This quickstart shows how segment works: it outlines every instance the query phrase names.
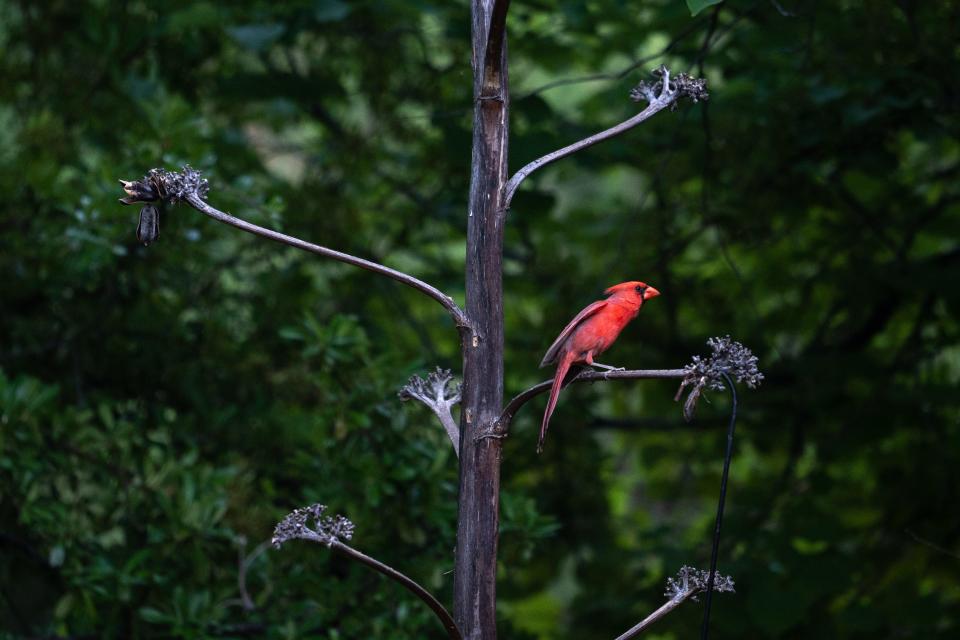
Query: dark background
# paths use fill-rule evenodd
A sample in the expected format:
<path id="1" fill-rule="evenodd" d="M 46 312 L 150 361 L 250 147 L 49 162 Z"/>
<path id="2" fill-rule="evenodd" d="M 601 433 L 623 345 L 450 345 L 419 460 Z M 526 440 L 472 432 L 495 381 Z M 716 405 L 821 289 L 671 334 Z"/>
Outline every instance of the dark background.
<path id="1" fill-rule="evenodd" d="M 287 511 L 319 500 L 356 521 L 355 546 L 406 571 L 449 602 L 458 468 L 443 431 L 423 406 L 402 405 L 395 394 L 411 373 L 460 365 L 456 332 L 439 305 L 395 283 L 243 234 L 183 206 L 164 211 L 159 242 L 146 249 L 135 242 L 136 208 L 119 205 L 119 179 L 189 163 L 210 178 L 212 204 L 255 222 L 406 270 L 462 298 L 471 108 L 469 10 L 466 1 L 0 2 L 0 629 L 14 636 L 125 637 L 438 638 L 442 630 L 420 602 L 368 570 L 305 542 L 251 555 Z M 960 405 L 960 286 L 959 7 L 954 1 L 728 1 L 692 16 L 683 0 L 517 1 L 508 20 L 513 95 L 511 168 L 635 114 L 627 91 L 660 62 L 710 79 L 710 102 L 663 113 L 627 134 L 558 163 L 526 182 L 509 214 L 505 259 L 507 396 L 549 375 L 535 367 L 564 322 L 613 283 L 641 278 L 661 290 L 604 361 L 635 368 L 682 367 L 712 336 L 729 334 L 754 349 L 768 378 L 758 391 L 743 390 L 720 569 L 736 579 L 737 594 L 716 597 L 713 638 L 949 638 L 960 627 Z M 503 638 L 613 638 L 663 602 L 663 581 L 683 564 L 706 566 L 729 404 L 724 393 L 712 393 L 690 426 L 682 421 L 671 381 L 638 381 L 578 386 L 562 395 L 543 456 L 533 453 L 543 397 L 524 408 L 505 447 L 499 614 Z M 694 638 L 703 605 L 689 603 L 658 624 L 650 638 Z M 238 587 L 238 558 L 246 555 L 252 611 L 243 608 Z"/>

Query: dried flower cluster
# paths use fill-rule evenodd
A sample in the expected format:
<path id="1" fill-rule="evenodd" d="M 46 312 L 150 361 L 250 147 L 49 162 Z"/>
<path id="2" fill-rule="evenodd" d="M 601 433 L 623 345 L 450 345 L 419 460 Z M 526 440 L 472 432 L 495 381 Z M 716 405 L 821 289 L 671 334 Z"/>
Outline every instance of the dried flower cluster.
<path id="1" fill-rule="evenodd" d="M 453 383 L 453 373 L 438 367 L 424 379 L 417 375 L 411 376 L 407 383 L 398 393 L 399 398 L 403 401 L 415 399 L 423 403 L 437 416 L 448 436 L 456 454 L 459 456 L 459 445 L 460 437 L 458 427 L 453 418 L 451 408 L 461 400 L 461 383 Z"/>
<path id="2" fill-rule="evenodd" d="M 707 343 L 714 353 L 706 359 L 695 355 L 692 362 L 685 367 L 686 373 L 674 400 L 679 401 L 685 388 L 690 385 L 691 389 L 684 403 L 683 416 L 688 421 L 692 420 L 698 399 L 705 389 L 720 390 L 724 388 L 724 374 L 734 378 L 738 383 L 742 382 L 752 389 L 758 387 L 764 378 L 758 367 L 758 358 L 750 350 L 740 343 L 732 340 L 730 336 L 709 338 Z"/>
<path id="3" fill-rule="evenodd" d="M 285 542 L 292 539 L 303 539 L 322 543 L 329 547 L 335 542 L 351 539 L 355 528 L 354 524 L 344 516 L 327 516 L 323 515 L 327 507 L 321 504 L 315 504 L 310 506 L 297 509 L 289 514 L 277 524 L 271 542 L 277 549 Z"/>
<path id="4" fill-rule="evenodd" d="M 205 199 L 209 191 L 209 182 L 187 164 L 180 172 L 173 172 L 157 168 L 151 169 L 144 177 L 137 181 L 131 181 L 119 180 L 124 186 L 124 191 L 129 195 L 119 200 L 124 204 L 133 204 L 139 202 L 152 202 L 161 200 L 173 203 L 182 200 L 190 195 L 196 195 Z"/>
<path id="5" fill-rule="evenodd" d="M 151 169 L 142 179 L 135 181 L 120 180 L 127 195 L 119 200 L 126 205 L 138 203 L 145 203 L 141 209 L 137 229 L 137 240 L 145 245 L 149 245 L 159 237 L 159 208 L 152 203 L 159 201 L 165 201 L 173 204 L 193 194 L 205 199 L 209 190 L 208 180 L 201 177 L 200 173 L 187 165 L 179 172 L 172 172 L 157 168 Z"/>
<path id="6" fill-rule="evenodd" d="M 450 406 L 460 401 L 461 393 L 461 383 L 453 384 L 453 375 L 451 370 L 438 367 L 424 379 L 417 375 L 411 376 L 406 384 L 398 393 L 399 398 L 404 401 L 415 399 L 429 406 L 442 405 Z"/>
<path id="7" fill-rule="evenodd" d="M 667 579 L 667 585 L 664 595 L 671 599 L 683 599 L 692 598 L 696 601 L 697 594 L 707 591 L 709 576 L 709 571 L 683 565 L 676 576 Z M 731 577 L 722 575 L 718 572 L 714 572 L 713 592 L 735 592 L 734 582 Z"/>
<path id="8" fill-rule="evenodd" d="M 676 110 L 677 102 L 680 98 L 688 98 L 695 103 L 710 98 L 706 88 L 706 80 L 692 77 L 685 73 L 681 73 L 672 78 L 666 66 L 662 65 L 650 72 L 659 79 L 653 82 L 642 81 L 630 91 L 630 98 L 636 102 L 645 101 L 652 104 L 658 101 L 671 101 L 671 110 Z"/>

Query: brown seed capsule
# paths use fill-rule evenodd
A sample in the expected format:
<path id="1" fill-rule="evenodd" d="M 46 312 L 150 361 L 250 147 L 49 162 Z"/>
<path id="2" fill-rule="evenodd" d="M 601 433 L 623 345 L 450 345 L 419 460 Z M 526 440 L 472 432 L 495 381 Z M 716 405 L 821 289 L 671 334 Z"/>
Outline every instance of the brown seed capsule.
<path id="1" fill-rule="evenodd" d="M 136 202 L 146 202 L 155 201 L 161 197 L 153 181 L 147 179 L 138 181 L 131 181 L 119 180 L 123 185 L 124 191 L 129 195 L 119 200 L 124 204 L 132 204 Z"/>
<path id="2" fill-rule="evenodd" d="M 151 204 L 146 204 L 141 210 L 138 224 L 136 232 L 138 241 L 147 246 L 156 241 L 159 235 L 159 211 L 157 207 Z"/>

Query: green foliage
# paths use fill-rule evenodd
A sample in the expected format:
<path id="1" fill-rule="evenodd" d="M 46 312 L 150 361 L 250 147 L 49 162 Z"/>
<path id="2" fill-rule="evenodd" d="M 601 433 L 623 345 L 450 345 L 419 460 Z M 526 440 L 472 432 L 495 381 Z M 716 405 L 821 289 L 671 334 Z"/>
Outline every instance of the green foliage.
<path id="1" fill-rule="evenodd" d="M 0 2 L 0 349 L 0 632 L 19 637 L 439 638 L 440 627 L 420 603 L 374 573 L 307 543 L 254 553 L 292 508 L 320 501 L 356 522 L 355 546 L 408 573 L 448 602 L 456 527 L 457 460 L 428 410 L 399 402 L 396 392 L 412 373 L 460 365 L 456 332 L 440 306 L 392 282 L 242 234 L 180 206 L 161 211 L 159 240 L 146 249 L 136 243 L 137 209 L 118 205 L 119 179 L 189 162 L 211 179 L 211 202 L 241 217 L 409 271 L 461 299 L 471 118 L 469 14 L 466 2 Z M 517 194 L 505 229 L 507 395 L 545 377 L 535 364 L 567 319 L 612 283 L 640 277 L 662 291 L 604 360 L 624 366 L 675 367 L 706 351 L 705 338 L 729 333 L 759 354 L 767 378 L 760 390 L 744 394 L 719 568 L 737 582 L 737 594 L 715 600 L 714 638 L 955 638 L 960 626 L 960 518 L 955 507 L 960 461 L 960 292 L 960 124 L 957 117 L 957 10 L 951 3 L 647 2 L 513 2 L 509 19 L 512 95 L 512 168 L 636 113 L 627 91 L 659 62 L 709 78 L 711 101 L 679 110 L 538 172 Z M 613 638 L 661 603 L 664 579 L 684 564 L 705 565 L 721 466 L 727 399 L 713 392 L 690 427 L 683 423 L 671 383 L 648 381 L 572 387 L 561 398 L 544 455 L 533 454 L 540 402 L 522 410 L 504 447 L 499 599 L 503 638 Z M 691 602 L 657 624 L 660 638 L 692 638 L 702 610 Z M 238 558 L 245 558 L 252 611 L 242 607 Z M 539 90 L 557 79 L 583 80 Z"/>

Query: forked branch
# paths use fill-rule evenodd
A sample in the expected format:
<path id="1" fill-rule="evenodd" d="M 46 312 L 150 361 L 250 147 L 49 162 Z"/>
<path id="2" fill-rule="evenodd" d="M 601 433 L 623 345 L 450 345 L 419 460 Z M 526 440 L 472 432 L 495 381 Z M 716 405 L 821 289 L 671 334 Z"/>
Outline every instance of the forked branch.
<path id="1" fill-rule="evenodd" d="M 171 203 L 184 202 L 207 216 L 252 234 L 312 253 L 348 264 L 385 276 L 421 292 L 441 304 L 452 317 L 458 328 L 470 328 L 470 323 L 465 313 L 452 298 L 435 287 L 413 276 L 378 263 L 302 240 L 237 218 L 208 204 L 205 199 L 209 189 L 208 182 L 196 171 L 186 165 L 180 172 L 171 172 L 161 169 L 151 169 L 143 179 L 135 181 L 121 181 L 128 196 L 119 200 L 125 204 L 144 203 L 137 235 L 146 245 L 155 240 L 159 233 L 155 208 L 150 202 L 165 201 Z"/>
<path id="2" fill-rule="evenodd" d="M 450 640 L 462 640 L 462 635 L 449 612 L 432 594 L 414 580 L 389 566 L 347 545 L 343 540 L 350 540 L 354 532 L 354 525 L 350 520 L 342 516 L 325 516 L 326 505 L 315 504 L 308 507 L 297 509 L 289 514 L 276 526 L 272 540 L 275 547 L 279 548 L 283 543 L 293 539 L 301 539 L 319 543 L 367 566 L 397 582 L 424 602 L 433 612 L 444 626 Z"/>
<path id="3" fill-rule="evenodd" d="M 695 102 L 708 99 L 705 80 L 693 78 L 684 73 L 672 78 L 670 71 L 662 65 L 652 72 L 659 79 L 652 83 L 642 82 L 630 91 L 630 97 L 635 101 L 647 101 L 648 105 L 643 111 L 623 122 L 603 131 L 543 156 L 527 164 L 512 176 L 505 187 L 501 207 L 502 216 L 508 211 L 514 196 L 521 183 L 535 171 L 553 162 L 588 147 L 621 134 L 635 127 L 666 108 L 675 109 L 678 100 L 684 96 Z"/>

